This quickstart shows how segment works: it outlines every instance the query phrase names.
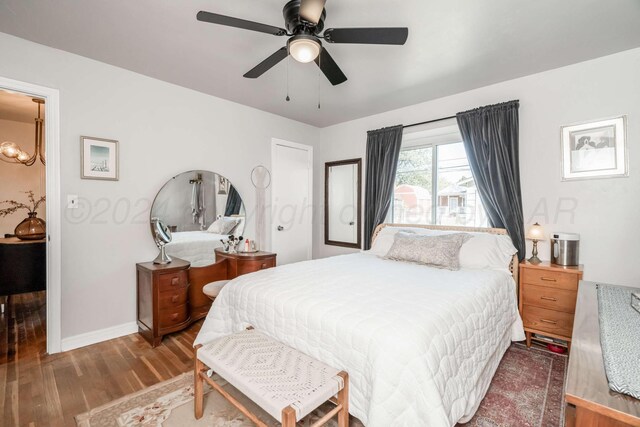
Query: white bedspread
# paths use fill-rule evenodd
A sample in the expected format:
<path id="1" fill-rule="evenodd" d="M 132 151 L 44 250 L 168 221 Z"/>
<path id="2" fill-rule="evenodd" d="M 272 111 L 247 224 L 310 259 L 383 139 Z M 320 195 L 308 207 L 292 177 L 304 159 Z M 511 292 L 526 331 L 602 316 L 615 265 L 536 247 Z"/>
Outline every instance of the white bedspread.
<path id="1" fill-rule="evenodd" d="M 197 267 L 213 264 L 215 261 L 214 249 L 218 247 L 222 247 L 221 239 L 226 240 L 228 235 L 217 234 L 204 231 L 188 231 L 186 232 L 176 232 L 172 233 L 172 241 L 166 245 L 166 251 L 170 256 L 179 258 L 190 262 L 192 266 Z"/>
<path id="2" fill-rule="evenodd" d="M 251 325 L 278 340 L 336 368 L 346 370 L 350 376 L 350 412 L 368 426 L 451 426 L 460 421 L 467 421 L 475 412 L 485 394 L 499 362 L 512 339 L 525 339 L 517 310 L 515 286 L 510 275 L 504 271 L 482 270 L 451 271 L 380 259 L 370 254 L 359 253 L 287 265 L 239 277 L 227 285 L 216 299 L 194 344 L 203 343 Z"/>

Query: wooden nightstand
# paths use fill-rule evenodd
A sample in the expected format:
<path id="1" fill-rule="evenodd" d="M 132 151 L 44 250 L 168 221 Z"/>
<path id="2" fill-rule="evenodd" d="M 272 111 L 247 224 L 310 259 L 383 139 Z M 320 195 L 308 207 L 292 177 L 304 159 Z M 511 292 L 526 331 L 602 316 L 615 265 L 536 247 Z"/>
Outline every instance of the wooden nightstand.
<path id="1" fill-rule="evenodd" d="M 519 308 L 524 324 L 527 346 L 531 347 L 532 334 L 537 334 L 567 341 L 567 347 L 570 349 L 578 286 L 583 274 L 583 265 L 567 267 L 543 262 L 539 264 L 532 264 L 524 260 L 519 266 Z"/>
<path id="2" fill-rule="evenodd" d="M 139 333 L 154 347 L 160 344 L 164 335 L 183 329 L 191 323 L 188 298 L 188 289 L 187 272 L 190 266 L 189 262 L 175 258 L 170 264 L 158 265 L 149 262 L 137 264 L 137 321 Z"/>

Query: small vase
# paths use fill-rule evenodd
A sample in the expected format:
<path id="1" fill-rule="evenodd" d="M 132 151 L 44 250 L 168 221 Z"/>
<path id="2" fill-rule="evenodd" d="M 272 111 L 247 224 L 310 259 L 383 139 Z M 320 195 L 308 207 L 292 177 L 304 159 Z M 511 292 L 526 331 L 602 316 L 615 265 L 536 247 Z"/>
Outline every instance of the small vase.
<path id="1" fill-rule="evenodd" d="M 14 233 L 16 237 L 22 240 L 39 240 L 45 238 L 46 234 L 46 225 L 45 221 L 37 217 L 37 212 L 29 212 L 28 217 L 21 222 L 15 229 Z"/>

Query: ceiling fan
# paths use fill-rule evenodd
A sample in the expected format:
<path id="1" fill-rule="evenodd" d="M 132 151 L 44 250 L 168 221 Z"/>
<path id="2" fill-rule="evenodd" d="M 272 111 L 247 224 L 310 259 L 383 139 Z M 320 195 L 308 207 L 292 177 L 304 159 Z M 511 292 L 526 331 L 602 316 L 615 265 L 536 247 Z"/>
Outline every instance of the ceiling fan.
<path id="1" fill-rule="evenodd" d="M 322 45 L 321 38 L 330 43 L 403 45 L 406 41 L 408 36 L 408 28 L 346 28 L 328 29 L 323 32 L 326 15 L 325 4 L 327 0 L 291 0 L 284 6 L 283 11 L 286 29 L 273 26 L 204 11 L 199 11 L 196 18 L 200 21 L 265 33 L 277 36 L 289 36 L 286 47 L 281 48 L 244 75 L 247 78 L 257 78 L 286 58 L 289 54 L 297 61 L 303 63 L 315 61 L 330 82 L 335 86 L 344 82 L 348 79 L 328 52 Z"/>

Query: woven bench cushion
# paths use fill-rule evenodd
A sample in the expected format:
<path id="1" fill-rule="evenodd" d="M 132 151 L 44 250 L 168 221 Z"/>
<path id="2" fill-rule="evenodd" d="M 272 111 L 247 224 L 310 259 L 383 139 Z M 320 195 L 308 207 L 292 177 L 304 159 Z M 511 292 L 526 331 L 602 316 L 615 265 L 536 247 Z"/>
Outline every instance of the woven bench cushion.
<path id="1" fill-rule="evenodd" d="M 249 330 L 223 337 L 202 346 L 197 352 L 198 359 L 231 384 L 280 422 L 283 408 L 291 405 L 296 412 L 296 421 L 300 420 L 340 391 L 344 385 L 343 379 L 337 375 L 339 371 L 310 357 L 274 340 L 255 330 Z"/>
<path id="2" fill-rule="evenodd" d="M 206 284 L 202 289 L 202 292 L 210 298 L 214 298 L 218 296 L 222 289 L 230 280 L 221 280 Z"/>

